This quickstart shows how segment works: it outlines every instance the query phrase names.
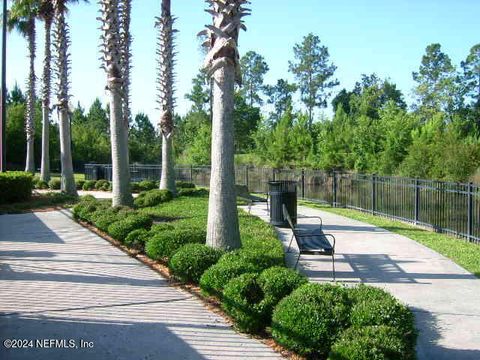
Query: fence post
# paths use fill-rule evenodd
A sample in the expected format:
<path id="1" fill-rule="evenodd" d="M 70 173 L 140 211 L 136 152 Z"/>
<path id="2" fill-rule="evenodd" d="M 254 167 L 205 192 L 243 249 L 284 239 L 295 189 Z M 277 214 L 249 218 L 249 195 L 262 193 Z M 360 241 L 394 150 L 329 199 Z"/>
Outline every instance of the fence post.
<path id="1" fill-rule="evenodd" d="M 248 190 L 249 186 L 249 166 L 247 165 L 245 165 L 245 184 Z"/>
<path id="2" fill-rule="evenodd" d="M 302 199 L 305 199 L 305 171 L 303 168 L 301 174 L 302 190 Z"/>
<path id="3" fill-rule="evenodd" d="M 333 189 L 332 193 L 332 205 L 333 207 L 337 207 L 337 178 L 336 173 L 337 172 L 333 171 L 332 184 Z"/>
<path id="4" fill-rule="evenodd" d="M 471 181 L 468 185 L 468 201 L 467 212 L 468 210 L 467 219 L 467 231 L 468 239 L 471 241 L 473 237 L 473 184 Z"/>
<path id="5" fill-rule="evenodd" d="M 376 210 L 376 174 L 372 174 L 372 207 L 372 214 L 375 214 Z"/>
<path id="6" fill-rule="evenodd" d="M 276 173 L 275 168 L 272 168 L 273 181 L 276 181 Z"/>
<path id="7" fill-rule="evenodd" d="M 419 221 L 420 199 L 420 182 L 418 178 L 416 178 L 415 181 L 415 192 L 414 190 L 415 198 L 414 218 L 414 222 L 416 226 L 417 225 Z"/>
<path id="8" fill-rule="evenodd" d="M 193 183 L 193 165 L 190 165 L 190 182 Z"/>

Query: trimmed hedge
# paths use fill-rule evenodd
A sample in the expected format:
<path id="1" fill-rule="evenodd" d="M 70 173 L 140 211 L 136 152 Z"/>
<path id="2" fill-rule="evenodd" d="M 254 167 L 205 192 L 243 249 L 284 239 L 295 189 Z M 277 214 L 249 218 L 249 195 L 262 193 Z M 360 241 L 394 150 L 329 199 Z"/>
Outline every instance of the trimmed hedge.
<path id="1" fill-rule="evenodd" d="M 346 289 L 337 285 L 308 283 L 300 287 L 279 302 L 274 311 L 272 318 L 272 336 L 281 345 L 302 355 L 323 357 L 327 356 L 333 343 L 341 331 L 348 327 L 349 321 L 350 300 Z"/>
<path id="2" fill-rule="evenodd" d="M 166 230 L 155 234 L 147 243 L 145 249 L 147 255 L 154 260 L 163 260 L 171 258 L 178 249 L 187 244 L 192 243 L 197 243 L 201 244 L 205 243 L 206 237 L 206 229 L 178 229 L 176 228 L 172 230 Z"/>
<path id="3" fill-rule="evenodd" d="M 168 190 L 159 190 L 155 189 L 157 190 L 152 190 L 140 193 L 138 197 L 134 200 L 134 204 L 139 207 L 150 207 L 158 205 L 162 203 L 167 202 L 173 199 L 173 194 Z"/>
<path id="4" fill-rule="evenodd" d="M 203 197 L 209 194 L 208 190 L 204 189 L 186 188 L 180 188 L 177 192 L 178 196 L 195 197 Z"/>
<path id="5" fill-rule="evenodd" d="M 403 339 L 405 339 L 406 344 L 411 350 L 411 355 L 413 355 L 416 341 L 417 334 L 414 323 L 414 315 L 406 306 L 398 302 L 393 296 L 389 295 L 383 299 L 372 299 L 359 302 L 353 305 L 350 316 L 350 321 L 352 326 L 357 328 L 367 326 L 378 326 L 382 325 L 391 327 L 397 330 Z"/>
<path id="6" fill-rule="evenodd" d="M 96 180 L 86 180 L 83 185 L 82 188 L 84 191 L 90 191 L 95 189 Z"/>
<path id="7" fill-rule="evenodd" d="M 218 261 L 224 252 L 221 250 L 215 249 L 203 244 L 187 244 L 180 248 L 172 257 L 169 263 L 169 267 L 173 275 L 183 281 L 198 284 L 202 275 L 207 269 Z"/>
<path id="8" fill-rule="evenodd" d="M 397 330 L 391 327 L 385 326 L 366 326 L 359 328 L 352 327 L 348 329 L 342 334 L 340 339 L 335 342 L 331 349 L 328 360 L 403 360 L 409 358 L 409 353 L 408 349 Z"/>
<path id="9" fill-rule="evenodd" d="M 250 273 L 244 274 L 231 280 L 226 286 L 223 293 L 223 306 L 227 313 L 235 319 L 236 325 L 240 330 L 252 333 L 256 333 L 263 330 L 270 325 L 273 308 L 284 297 L 288 295 L 294 290 L 307 282 L 307 279 L 296 271 L 282 267 L 276 266 L 265 270 L 259 275 Z"/>
<path id="10" fill-rule="evenodd" d="M 48 183 L 48 187 L 52 190 L 60 190 L 61 188 L 61 180 L 57 178 L 52 178 Z"/>
<path id="11" fill-rule="evenodd" d="M 176 181 L 176 188 L 179 189 L 195 189 L 196 187 L 194 183 L 182 181 Z"/>
<path id="12" fill-rule="evenodd" d="M 153 190 L 157 188 L 158 188 L 156 182 L 149 180 L 144 180 L 138 183 L 138 185 L 141 191 L 146 191 Z"/>
<path id="13" fill-rule="evenodd" d="M 77 180 L 76 183 L 76 189 L 79 190 L 83 190 L 83 186 L 85 182 L 85 180 Z"/>
<path id="14" fill-rule="evenodd" d="M 144 228 L 148 228 L 152 225 L 152 221 L 150 217 L 146 215 L 138 214 L 133 215 L 129 216 L 125 219 L 117 221 L 108 226 L 108 234 L 115 239 L 120 241 L 124 241 L 130 232 L 137 229 Z"/>
<path id="15" fill-rule="evenodd" d="M 106 183 L 108 187 L 109 181 L 103 179 L 99 179 L 101 180 L 98 180 L 95 184 L 94 188 L 97 190 L 103 190 L 103 187 Z"/>
<path id="16" fill-rule="evenodd" d="M 33 178 L 32 174 L 24 172 L 6 172 L 4 173 L 0 173 L 0 203 L 7 203 L 25 201 L 29 200 L 31 197 L 33 186 Z"/>
<path id="17" fill-rule="evenodd" d="M 150 232 L 146 229 L 141 228 L 143 229 L 138 229 L 134 230 L 128 234 L 124 241 L 124 244 L 130 247 L 138 250 L 143 251 L 146 243 L 150 237 Z"/>

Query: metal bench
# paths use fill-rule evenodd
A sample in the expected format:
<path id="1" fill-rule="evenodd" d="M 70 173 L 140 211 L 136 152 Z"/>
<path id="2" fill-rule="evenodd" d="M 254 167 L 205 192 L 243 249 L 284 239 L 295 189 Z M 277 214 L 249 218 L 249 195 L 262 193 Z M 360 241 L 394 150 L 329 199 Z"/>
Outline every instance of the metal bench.
<path id="1" fill-rule="evenodd" d="M 289 253 L 294 238 L 299 249 L 299 253 L 295 265 L 296 269 L 300 258 L 301 254 L 319 255 L 332 256 L 332 267 L 333 279 L 335 282 L 335 260 L 334 256 L 335 252 L 335 237 L 331 234 L 325 234 L 322 230 L 322 221 L 320 217 L 314 217 L 302 216 L 302 218 L 316 218 L 320 220 L 320 225 L 318 228 L 309 231 L 301 229 L 294 225 L 285 205 L 283 205 L 283 214 L 289 225 L 292 231 L 292 236 L 287 251 Z M 333 241 L 331 242 L 327 239 L 329 238 Z"/>

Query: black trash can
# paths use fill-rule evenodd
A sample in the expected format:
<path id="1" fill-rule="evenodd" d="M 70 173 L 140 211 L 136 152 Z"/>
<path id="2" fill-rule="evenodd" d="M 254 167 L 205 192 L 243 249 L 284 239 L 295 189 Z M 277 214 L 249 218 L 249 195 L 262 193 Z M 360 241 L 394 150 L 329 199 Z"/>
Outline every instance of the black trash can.
<path id="1" fill-rule="evenodd" d="M 294 226 L 297 221 L 297 181 L 270 181 L 269 183 L 270 209 L 270 223 L 275 226 L 284 227 L 289 227 L 287 220 L 283 217 L 283 204 L 285 204 Z"/>

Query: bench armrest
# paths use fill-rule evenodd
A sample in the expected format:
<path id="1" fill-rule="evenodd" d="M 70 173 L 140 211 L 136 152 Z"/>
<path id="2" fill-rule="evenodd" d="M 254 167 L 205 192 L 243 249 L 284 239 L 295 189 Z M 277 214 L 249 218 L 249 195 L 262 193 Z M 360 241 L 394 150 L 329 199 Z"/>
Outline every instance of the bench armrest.
<path id="1" fill-rule="evenodd" d="M 320 224 L 320 228 L 322 228 L 323 224 L 323 222 L 321 218 L 322 217 L 316 216 L 307 216 L 301 215 L 303 216 L 297 216 L 297 218 L 303 218 L 307 219 L 310 218 L 314 219 L 312 218 L 318 219 Z"/>

